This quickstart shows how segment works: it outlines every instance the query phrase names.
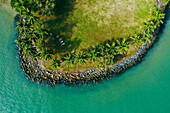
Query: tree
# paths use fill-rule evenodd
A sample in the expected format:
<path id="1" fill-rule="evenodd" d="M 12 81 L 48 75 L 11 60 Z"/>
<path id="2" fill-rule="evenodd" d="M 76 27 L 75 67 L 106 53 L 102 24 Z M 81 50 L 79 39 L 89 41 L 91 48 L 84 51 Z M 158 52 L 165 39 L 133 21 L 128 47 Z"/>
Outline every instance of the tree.
<path id="1" fill-rule="evenodd" d="M 92 62 L 96 61 L 98 59 L 96 51 L 94 49 L 90 49 L 88 52 L 88 54 L 87 54 Z"/>
<path id="2" fill-rule="evenodd" d="M 59 68 L 61 65 L 60 59 L 59 61 L 56 57 L 55 59 L 52 59 L 51 64 L 53 68 L 54 69 Z"/>
<path id="3" fill-rule="evenodd" d="M 48 34 L 47 32 L 44 28 L 40 22 L 38 17 L 36 15 L 37 9 L 39 9 L 38 5 L 40 2 L 44 2 L 41 0 L 33 0 L 35 1 L 29 0 L 11 0 L 11 6 L 15 8 L 17 12 L 19 12 L 22 18 L 21 17 L 21 22 L 17 22 L 18 27 L 17 25 L 16 29 L 19 29 L 20 33 L 20 41 L 19 38 L 16 42 L 18 41 L 18 45 L 19 43 L 23 49 L 23 53 L 24 55 L 28 54 L 30 57 L 30 55 L 35 56 L 39 55 L 37 52 L 36 48 L 37 44 L 41 44 L 36 42 L 40 40 L 40 39 L 44 39 L 44 35 L 46 38 Z M 47 50 L 38 50 L 42 52 L 40 52 L 40 56 L 47 60 L 51 58 L 51 54 L 47 53 Z"/>
<path id="4" fill-rule="evenodd" d="M 45 48 L 41 50 L 40 54 L 40 58 L 42 58 L 46 60 L 48 60 L 52 59 L 53 55 L 52 53 L 51 55 L 47 48 Z"/>
<path id="5" fill-rule="evenodd" d="M 111 55 L 115 55 L 117 52 L 116 51 L 115 42 L 111 42 L 113 43 L 111 45 L 107 43 L 106 45 L 105 52 Z"/>
<path id="6" fill-rule="evenodd" d="M 76 54 L 75 58 L 75 62 L 79 64 L 85 64 L 86 63 L 87 55 L 85 53 L 81 52 L 77 53 L 79 54 Z"/>
<path id="7" fill-rule="evenodd" d="M 155 21 L 156 25 L 159 26 L 160 26 L 160 23 L 164 24 L 163 23 L 162 19 L 166 18 L 165 17 L 165 14 L 162 14 L 159 8 L 160 7 L 156 7 L 152 12 L 152 16 Z"/>
<path id="8" fill-rule="evenodd" d="M 150 21 L 144 22 L 144 26 L 145 25 L 143 29 L 144 29 L 145 33 L 151 34 L 150 33 L 154 32 L 154 30 L 156 27 L 156 22 L 155 24 L 153 20 L 148 20 Z"/>
<path id="9" fill-rule="evenodd" d="M 131 44 L 135 45 L 136 48 L 142 41 L 142 37 L 139 35 L 135 34 L 135 35 L 130 37 L 131 40 L 132 38 L 133 42 Z"/>
<path id="10" fill-rule="evenodd" d="M 129 47 L 129 44 L 125 38 L 121 39 L 123 40 L 116 40 L 117 43 L 116 50 L 118 53 L 123 54 L 127 52 Z"/>
<path id="11" fill-rule="evenodd" d="M 73 56 L 70 54 L 69 54 L 64 57 L 64 61 L 67 67 L 69 67 L 73 65 Z"/>
<path id="12" fill-rule="evenodd" d="M 100 57 L 104 55 L 105 54 L 104 51 L 104 47 L 100 44 L 99 44 L 95 46 L 94 49 L 95 51 L 93 52 L 95 52 L 97 56 L 95 57 Z"/>
<path id="13" fill-rule="evenodd" d="M 27 30 L 28 32 L 28 29 L 25 25 L 25 23 L 21 21 L 22 22 L 17 22 L 17 25 L 16 30 L 17 28 L 20 32 L 20 34 L 22 34 L 26 32 Z"/>
<path id="14" fill-rule="evenodd" d="M 150 39 L 153 35 L 149 33 L 150 34 L 143 32 L 143 36 L 142 40 L 145 45 L 146 41 L 149 41 L 147 42 L 151 43 L 151 40 Z"/>

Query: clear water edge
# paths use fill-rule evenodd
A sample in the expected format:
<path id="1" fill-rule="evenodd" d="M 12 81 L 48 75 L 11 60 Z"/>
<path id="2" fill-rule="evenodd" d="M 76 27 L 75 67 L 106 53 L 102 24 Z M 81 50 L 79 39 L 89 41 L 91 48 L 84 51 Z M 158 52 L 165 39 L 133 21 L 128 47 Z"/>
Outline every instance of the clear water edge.
<path id="1" fill-rule="evenodd" d="M 114 112 L 117 113 L 170 113 L 170 103 L 169 105 L 170 97 L 170 51 L 168 51 L 170 46 L 170 18 L 168 17 L 167 21 L 164 28 L 162 32 L 159 36 L 159 40 L 149 52 L 145 58 L 146 60 L 143 62 L 122 74 L 120 77 L 115 78 L 108 81 L 104 81 L 99 84 L 86 86 L 78 88 L 79 87 L 65 87 L 61 85 L 53 88 L 49 88 L 44 85 L 40 85 L 35 83 L 32 83 L 25 78 L 25 74 L 20 68 L 19 64 L 19 60 L 16 47 L 14 42 L 15 38 L 14 21 L 14 13 L 11 13 L 9 7 L 5 6 L 0 6 L 0 112 L 5 113 L 9 112 L 24 113 L 22 112 L 31 113 L 87 113 L 85 112 L 92 113 L 110 113 Z M 169 9 L 168 14 L 169 16 L 170 11 Z"/>

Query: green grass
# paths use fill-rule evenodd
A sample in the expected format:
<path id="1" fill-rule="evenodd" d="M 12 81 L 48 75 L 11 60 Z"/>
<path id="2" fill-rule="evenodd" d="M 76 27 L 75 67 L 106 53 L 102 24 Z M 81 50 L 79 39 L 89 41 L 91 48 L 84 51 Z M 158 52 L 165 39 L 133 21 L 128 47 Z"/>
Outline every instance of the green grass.
<path id="1" fill-rule="evenodd" d="M 164 3 L 168 1 L 170 1 L 170 0 L 162 0 L 163 4 Z"/>
<path id="2" fill-rule="evenodd" d="M 51 37 L 46 40 L 47 44 L 50 48 L 54 48 L 56 52 L 63 54 L 68 53 L 73 51 L 73 50 L 77 52 L 81 50 L 86 49 L 97 44 L 102 43 L 108 40 L 121 38 L 130 36 L 136 33 L 139 33 L 143 26 L 144 21 L 148 20 L 152 9 L 156 3 L 156 0 L 72 0 L 58 1 L 56 0 L 55 12 L 54 16 L 48 17 L 43 17 L 44 23 L 53 34 L 53 36 L 60 35 L 63 39 L 66 44 L 63 46 L 58 45 L 54 47 L 58 39 L 55 37 Z M 73 71 L 91 68 L 95 67 L 96 64 L 87 63 L 85 67 L 79 65 L 68 69 L 69 68 L 61 67 L 58 71 L 67 71 L 71 70 Z M 51 69 L 49 61 L 44 61 L 45 68 Z M 127 56 L 129 56 L 137 50 L 133 50 L 135 51 L 130 52 Z M 71 43 L 71 47 L 67 47 L 70 45 Z"/>
<path id="3" fill-rule="evenodd" d="M 46 21 L 46 24 L 50 29 L 53 34 L 61 34 L 63 39 L 66 43 L 65 47 L 59 48 L 59 50 L 65 49 L 63 50 L 66 51 L 70 50 L 70 51 L 74 50 L 78 51 L 82 49 L 86 49 L 90 47 L 91 46 L 101 43 L 107 40 L 115 39 L 124 37 L 128 37 L 128 36 L 133 34 L 139 32 L 142 27 L 143 23 L 148 17 L 152 8 L 153 8 L 155 1 L 156 0 L 100 0 L 76 0 L 78 1 L 72 0 L 66 0 L 59 4 L 56 8 L 56 15 Z M 67 46 L 71 44 L 72 45 L 69 50 Z M 55 41 L 53 41 L 49 43 L 52 44 L 50 43 L 55 43 Z"/>

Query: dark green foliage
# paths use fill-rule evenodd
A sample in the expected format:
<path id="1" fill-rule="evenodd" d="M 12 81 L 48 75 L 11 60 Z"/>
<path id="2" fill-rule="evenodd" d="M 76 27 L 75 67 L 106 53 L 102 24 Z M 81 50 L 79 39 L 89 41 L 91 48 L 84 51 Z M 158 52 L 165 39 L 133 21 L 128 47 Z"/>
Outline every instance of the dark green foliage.
<path id="1" fill-rule="evenodd" d="M 48 14 L 48 15 L 52 13 L 52 8 L 53 10 L 55 3 L 54 5 L 54 0 L 11 0 L 11 6 L 15 8 L 17 12 L 20 12 L 20 14 L 26 13 L 27 12 L 23 12 L 23 10 L 27 10 L 28 11 L 27 13 L 30 13 L 30 11 L 37 12 L 38 10 L 39 14 L 44 14 L 42 13 L 47 14 Z"/>
<path id="2" fill-rule="evenodd" d="M 20 46 L 23 50 L 23 53 L 25 57 L 26 55 L 34 57 L 35 56 L 40 56 L 46 59 L 50 57 L 49 56 L 47 53 L 44 57 L 43 54 L 44 50 L 41 50 L 37 51 L 36 47 L 41 43 L 37 43 L 45 37 L 43 36 L 47 36 L 48 35 L 48 31 L 42 27 L 42 25 L 39 20 L 39 18 L 35 15 L 35 11 L 38 9 L 38 5 L 37 4 L 41 1 L 35 0 L 12 0 L 11 2 L 11 6 L 15 8 L 17 12 L 21 15 L 21 21 L 19 22 L 17 22 L 17 26 L 16 29 L 19 29 L 20 33 L 20 38 L 17 40 L 16 41 Z M 43 48 L 38 48 L 41 49 Z"/>
<path id="3" fill-rule="evenodd" d="M 111 42 L 113 43 L 111 45 L 107 43 L 105 47 L 105 52 L 108 54 L 112 55 L 116 55 L 117 53 L 116 45 L 115 42 Z"/>
<path id="4" fill-rule="evenodd" d="M 80 64 L 85 64 L 87 59 L 88 58 L 86 54 L 82 52 L 79 52 L 79 53 L 75 55 L 75 57 L 74 62 L 79 64 L 82 65 Z"/>
<path id="5" fill-rule="evenodd" d="M 130 46 L 128 41 L 124 38 L 121 40 L 116 40 L 117 43 L 116 50 L 119 54 L 123 54 L 127 52 L 129 48 L 129 46 Z"/>
<path id="6" fill-rule="evenodd" d="M 67 67 L 68 67 L 72 66 L 74 62 L 73 57 L 73 55 L 71 54 L 69 54 L 64 57 L 64 61 Z"/>
<path id="7" fill-rule="evenodd" d="M 90 49 L 87 54 L 92 62 L 96 61 L 98 59 L 96 51 L 94 49 Z"/>
<path id="8" fill-rule="evenodd" d="M 55 59 L 52 59 L 51 64 L 54 69 L 57 68 L 59 68 L 61 65 L 60 59 L 59 61 L 56 57 Z"/>
<path id="9" fill-rule="evenodd" d="M 41 50 L 40 54 L 40 58 L 42 58 L 46 60 L 48 60 L 52 59 L 53 55 L 52 53 L 51 55 L 47 48 L 45 48 Z"/>
<path id="10" fill-rule="evenodd" d="M 136 34 L 135 35 L 130 37 L 131 40 L 132 38 L 133 42 L 130 44 L 132 44 L 136 47 L 142 42 L 143 38 L 140 36 Z"/>

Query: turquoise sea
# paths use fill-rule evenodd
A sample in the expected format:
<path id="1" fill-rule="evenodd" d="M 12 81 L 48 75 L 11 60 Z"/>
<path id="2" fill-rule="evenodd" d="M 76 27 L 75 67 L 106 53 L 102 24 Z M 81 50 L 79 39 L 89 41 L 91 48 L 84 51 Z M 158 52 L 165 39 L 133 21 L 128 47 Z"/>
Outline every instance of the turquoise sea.
<path id="1" fill-rule="evenodd" d="M 159 40 L 157 42 L 145 57 L 143 62 L 125 72 L 118 77 L 110 80 L 106 80 L 99 84 L 80 87 L 66 87 L 62 85 L 56 86 L 52 88 L 42 85 L 36 83 L 32 83 L 26 79 L 24 72 L 20 68 L 19 64 L 19 60 L 16 47 L 14 41 L 16 39 L 15 35 L 14 22 L 14 12 L 6 5 L 0 5 L 0 113 L 170 113 L 170 46 L 170 7 L 168 12 L 166 22 L 159 36 Z"/>

